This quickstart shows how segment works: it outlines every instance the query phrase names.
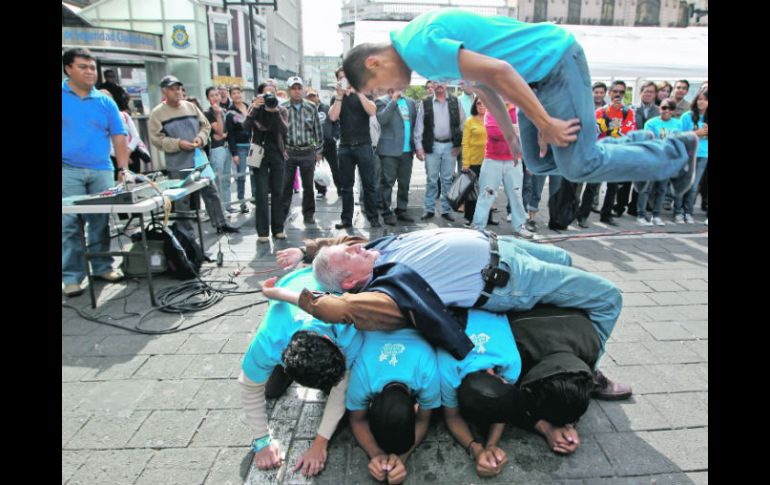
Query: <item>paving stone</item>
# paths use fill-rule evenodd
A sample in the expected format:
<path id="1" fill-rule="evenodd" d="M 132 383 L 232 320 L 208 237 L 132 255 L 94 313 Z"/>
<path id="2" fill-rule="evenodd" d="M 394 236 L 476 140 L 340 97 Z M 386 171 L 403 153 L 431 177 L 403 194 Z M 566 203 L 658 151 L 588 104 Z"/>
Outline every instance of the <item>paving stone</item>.
<path id="1" fill-rule="evenodd" d="M 205 411 L 197 410 L 157 410 L 145 421 L 128 443 L 128 447 L 141 447 L 162 448 L 185 447 L 189 445 L 191 439 L 200 425 L 205 415 Z"/>
<path id="2" fill-rule="evenodd" d="M 702 362 L 704 358 L 692 351 L 689 346 L 692 342 L 683 342 L 679 341 L 667 342 L 657 342 L 647 342 L 643 344 L 649 351 L 657 363 L 665 363 L 674 364 Z"/>
<path id="3" fill-rule="evenodd" d="M 702 304 L 700 305 L 688 305 L 676 307 L 671 307 L 669 308 L 674 309 L 683 316 L 683 319 L 688 320 L 708 320 L 708 304 Z"/>
<path id="4" fill-rule="evenodd" d="M 636 322 L 622 322 L 618 321 L 610 336 L 609 341 L 627 343 L 649 341 L 654 338 L 646 331 L 644 325 Z"/>
<path id="5" fill-rule="evenodd" d="M 609 433 L 596 436 L 597 441 L 608 458 L 616 475 L 634 475 L 671 473 L 679 470 L 672 461 L 649 444 L 641 436 L 634 433 Z"/>
<path id="6" fill-rule="evenodd" d="M 204 420 L 198 429 L 190 446 L 197 447 L 243 446 L 249 446 L 254 437 L 251 430 L 242 414 L 241 410 L 210 410 L 205 416 Z"/>
<path id="7" fill-rule="evenodd" d="M 149 411 L 136 411 L 127 416 L 116 415 L 110 416 L 94 416 L 67 442 L 67 449 L 122 449 L 136 431 L 147 418 L 150 413 Z"/>
<path id="8" fill-rule="evenodd" d="M 81 377 L 92 372 L 94 367 L 98 366 L 99 358 L 87 357 L 62 356 L 62 382 L 75 382 L 79 381 Z"/>
<path id="9" fill-rule="evenodd" d="M 240 388 L 237 380 L 231 379 L 205 379 L 207 380 L 196 380 L 201 383 L 193 399 L 186 404 L 187 409 L 222 409 L 241 408 Z"/>
<path id="10" fill-rule="evenodd" d="M 192 362 L 184 371 L 182 375 L 184 378 L 195 379 L 230 378 L 234 371 L 240 372 L 240 364 L 241 356 L 237 356 L 233 354 L 206 354 L 208 355 L 188 356 L 193 358 Z"/>
<path id="11" fill-rule="evenodd" d="M 87 355 L 112 356 L 128 355 L 130 356 L 139 355 L 172 354 L 188 338 L 188 334 L 183 334 L 158 335 L 108 335 L 91 350 Z"/>
<path id="12" fill-rule="evenodd" d="M 607 352 L 616 363 L 621 366 L 626 365 L 653 364 L 658 362 L 655 357 L 644 344 L 640 342 L 632 343 L 626 343 L 615 342 L 607 346 Z"/>
<path id="13" fill-rule="evenodd" d="M 656 306 L 654 307 L 645 307 L 640 309 L 647 315 L 647 319 L 643 321 L 654 322 L 681 321 L 690 319 L 680 311 L 681 306 Z"/>
<path id="14" fill-rule="evenodd" d="M 646 441 L 660 453 L 668 457 L 681 471 L 698 471 L 708 468 L 708 428 L 697 428 L 695 429 L 671 430 L 640 433 L 640 438 Z"/>
<path id="15" fill-rule="evenodd" d="M 703 378 L 702 369 L 698 367 L 701 364 L 668 364 L 666 365 L 660 365 L 648 366 L 648 370 L 652 375 L 653 378 L 659 379 L 663 385 L 661 390 L 656 392 L 674 392 L 697 391 L 706 391 L 708 387 L 707 377 Z"/>
<path id="16" fill-rule="evenodd" d="M 317 434 L 318 428 L 320 424 L 323 410 L 326 405 L 319 403 L 314 403 L 312 404 L 305 404 L 298 422 L 297 428 L 295 434 L 295 439 L 313 439 Z M 321 414 L 317 413 L 320 408 Z"/>
<path id="17" fill-rule="evenodd" d="M 678 280 L 678 279 L 673 281 L 680 286 L 688 290 L 695 291 L 708 291 L 708 284 L 706 280 L 700 279 Z"/>
<path id="18" fill-rule="evenodd" d="M 686 343 L 687 347 L 704 361 L 708 362 L 708 340 L 698 340 L 696 341 L 691 341 Z"/>
<path id="19" fill-rule="evenodd" d="M 300 415 L 303 403 L 301 399 L 297 399 L 297 395 L 298 391 L 291 387 L 276 401 L 275 406 L 271 415 L 270 414 L 270 419 L 297 419 Z"/>
<path id="20" fill-rule="evenodd" d="M 650 281 L 644 281 L 645 286 L 646 285 L 656 292 L 674 292 L 681 291 L 685 288 L 672 280 L 652 280 Z"/>
<path id="21" fill-rule="evenodd" d="M 82 336 L 62 336 L 62 356 L 82 356 L 87 354 L 93 350 L 97 345 L 101 341 L 106 337 L 103 336 L 84 335 Z"/>
<path id="22" fill-rule="evenodd" d="M 243 485 L 247 478 L 249 470 L 251 466 L 253 454 L 247 446 L 242 448 L 221 448 L 212 467 L 204 485 Z"/>
<path id="23" fill-rule="evenodd" d="M 659 394 L 645 396 L 654 407 L 664 416 L 671 425 L 672 428 L 676 428 L 708 426 L 707 393 L 703 392 L 691 393 L 681 393 Z"/>
<path id="24" fill-rule="evenodd" d="M 670 422 L 666 418 L 650 401 L 651 396 L 639 395 L 632 395 L 630 399 L 622 401 L 597 401 L 600 407 L 609 418 L 616 430 L 620 432 L 645 430 L 666 429 L 671 427 Z"/>
<path id="25" fill-rule="evenodd" d="M 315 477 L 313 482 L 317 485 L 338 485 L 343 483 L 351 445 L 349 441 L 343 443 L 338 441 L 332 440 L 329 445 L 327 451 L 327 460 L 324 471 Z M 295 462 L 290 460 L 289 465 L 293 468 Z"/>
<path id="26" fill-rule="evenodd" d="M 599 404 L 599 401 L 593 399 L 589 401 L 589 405 L 583 416 L 581 416 L 577 427 L 580 436 L 599 433 L 610 432 L 614 431 L 613 425 L 607 415 Z"/>
<path id="27" fill-rule="evenodd" d="M 272 441 L 278 445 L 281 451 L 281 456 L 284 460 L 297 425 L 297 420 L 279 419 L 269 419 L 268 427 Z M 248 443 L 250 443 L 253 437 L 249 435 Z"/>
<path id="28" fill-rule="evenodd" d="M 696 472 L 692 473 L 686 473 L 687 478 L 691 480 L 694 485 L 708 485 L 708 472 Z"/>
<path id="29" fill-rule="evenodd" d="M 62 336 L 81 336 L 93 333 L 100 325 L 78 317 L 71 318 L 70 313 L 75 316 L 75 313 L 67 309 L 66 312 L 63 306 L 61 327 L 62 329 Z"/>
<path id="30" fill-rule="evenodd" d="M 655 306 L 657 302 L 651 298 L 656 294 L 652 293 L 648 294 L 644 293 L 627 293 L 623 295 L 623 307 Z"/>
<path id="31" fill-rule="evenodd" d="M 659 305 L 664 306 L 681 305 L 687 303 L 684 297 L 682 292 L 658 292 L 649 294 L 649 298 Z"/>
<path id="32" fill-rule="evenodd" d="M 75 472 L 66 485 L 133 485 L 153 454 L 152 450 L 137 450 L 125 449 L 119 450 L 95 451 L 88 457 L 83 465 Z"/>
<path id="33" fill-rule="evenodd" d="M 121 381 L 62 383 L 62 412 L 75 411 L 85 413 L 113 414 L 123 412 L 129 412 L 134 409 L 136 401 L 149 386 L 152 381 L 142 380 L 123 380 Z"/>
<path id="34" fill-rule="evenodd" d="M 624 295 L 624 296 L 628 293 L 649 293 L 655 291 L 654 289 L 647 285 L 642 281 L 620 281 L 617 285 L 618 287 Z"/>
<path id="35" fill-rule="evenodd" d="M 78 451 L 62 450 L 62 485 L 74 474 L 90 455 L 93 452 L 89 450 Z"/>
<path id="36" fill-rule="evenodd" d="M 708 291 L 687 291 L 679 293 L 683 297 L 683 301 L 692 304 L 708 304 Z"/>
<path id="37" fill-rule="evenodd" d="M 243 355 L 248 349 L 255 335 L 254 333 L 237 333 L 230 335 L 226 344 L 220 351 L 222 353 L 233 353 Z"/>
<path id="38" fill-rule="evenodd" d="M 133 377 L 144 379 L 159 379 L 168 380 L 177 379 L 181 377 L 184 370 L 195 360 L 195 356 L 187 355 L 152 355 L 136 372 Z"/>
<path id="39" fill-rule="evenodd" d="M 702 339 L 708 339 L 708 321 L 685 321 L 680 324 L 697 338 Z"/>
<path id="40" fill-rule="evenodd" d="M 142 473 L 135 485 L 187 485 L 203 482 L 219 451 L 217 448 L 187 448 L 185 449 L 162 449 L 156 452 Z"/>
<path id="41" fill-rule="evenodd" d="M 216 333 L 224 334 L 243 333 L 251 333 L 256 332 L 259 320 L 255 319 L 254 317 L 244 316 L 233 316 L 231 314 L 226 318 L 224 318 L 222 322 L 216 327 Z"/>
<path id="42" fill-rule="evenodd" d="M 190 335 L 183 345 L 175 352 L 179 354 L 217 354 L 227 342 L 228 338 L 228 335 L 224 335 L 207 333 L 202 333 L 198 334 Z"/>
<path id="43" fill-rule="evenodd" d="M 84 414 L 66 413 L 62 412 L 62 448 L 64 449 L 66 444 L 87 422 L 91 418 L 91 414 Z"/>
<path id="44" fill-rule="evenodd" d="M 208 469 L 192 468 L 182 468 L 171 467 L 164 469 L 150 468 L 143 470 L 139 478 L 134 485 L 185 485 L 202 483 L 208 473 Z"/>
<path id="45" fill-rule="evenodd" d="M 126 379 L 130 378 L 145 362 L 148 358 L 148 356 L 142 355 L 138 356 L 97 357 L 92 363 L 93 368 L 80 378 L 81 381 L 106 381 Z"/>
<path id="46" fill-rule="evenodd" d="M 652 335 L 654 339 L 659 341 L 670 340 L 693 340 L 696 338 L 681 322 L 647 322 L 640 324 L 648 334 Z"/>
<path id="47" fill-rule="evenodd" d="M 171 380 L 153 381 L 150 387 L 145 391 L 136 405 L 136 409 L 185 409 L 201 387 L 206 381 L 185 379 L 187 380 Z"/>
<path id="48" fill-rule="evenodd" d="M 432 422 L 428 429 L 424 442 L 438 442 L 449 443 L 454 442 L 454 439 L 446 427 L 442 415 L 436 422 Z"/>

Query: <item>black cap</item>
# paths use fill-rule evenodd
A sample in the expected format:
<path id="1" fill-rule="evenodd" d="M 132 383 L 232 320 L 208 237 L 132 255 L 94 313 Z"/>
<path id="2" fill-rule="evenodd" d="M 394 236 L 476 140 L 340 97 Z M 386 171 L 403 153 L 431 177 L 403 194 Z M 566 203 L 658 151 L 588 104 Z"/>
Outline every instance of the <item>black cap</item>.
<path id="1" fill-rule="evenodd" d="M 160 87 L 163 88 L 167 88 L 176 84 L 183 86 L 183 84 L 179 79 L 172 75 L 167 75 L 161 80 Z"/>
<path id="2" fill-rule="evenodd" d="M 407 387 L 403 384 L 394 382 L 386 385 L 380 393 L 372 399 L 368 412 L 368 418 L 372 434 L 379 446 L 387 453 L 403 454 L 413 446 L 415 438 L 415 412 L 414 407 L 415 401 Z"/>

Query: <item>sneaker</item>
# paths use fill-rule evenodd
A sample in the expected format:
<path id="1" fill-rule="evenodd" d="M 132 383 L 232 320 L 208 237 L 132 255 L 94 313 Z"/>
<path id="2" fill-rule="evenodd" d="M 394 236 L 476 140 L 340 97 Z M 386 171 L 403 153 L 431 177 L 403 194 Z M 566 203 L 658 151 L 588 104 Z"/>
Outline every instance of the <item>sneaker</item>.
<path id="1" fill-rule="evenodd" d="M 277 239 L 285 239 L 287 238 L 286 233 L 282 231 L 274 234 L 272 235 Z"/>
<path id="2" fill-rule="evenodd" d="M 707 217 L 704 221 L 704 223 L 707 227 L 708 225 L 708 219 Z"/>
<path id="3" fill-rule="evenodd" d="M 686 224 L 693 224 L 695 221 L 692 215 L 690 214 L 685 214 L 684 219 Z"/>
<path id="4" fill-rule="evenodd" d="M 578 226 L 581 228 L 588 228 L 589 226 L 584 218 L 578 218 L 577 221 Z"/>
<path id="5" fill-rule="evenodd" d="M 409 216 L 404 213 L 398 213 L 396 216 L 397 220 L 410 223 L 416 222 L 413 218 Z"/>
<path id="6" fill-rule="evenodd" d="M 667 224 L 659 217 L 653 217 L 652 221 L 654 225 L 659 226 L 664 226 Z"/>
<path id="7" fill-rule="evenodd" d="M 506 217 L 506 221 L 509 222 L 513 221 L 512 220 L 512 215 L 510 214 L 509 213 Z"/>
<path id="8" fill-rule="evenodd" d="M 217 228 L 217 232 L 218 234 L 225 233 L 237 233 L 239 232 L 239 228 L 226 223 L 226 224 L 223 225 Z"/>
<path id="9" fill-rule="evenodd" d="M 537 226 L 535 220 L 531 220 L 531 219 L 525 223 L 525 227 L 530 231 L 533 232 L 537 232 Z"/>
<path id="10" fill-rule="evenodd" d="M 270 240 L 270 238 L 266 236 L 261 236 L 259 237 L 258 238 L 258 243 L 268 243 Z"/>
<path id="11" fill-rule="evenodd" d="M 600 222 L 604 223 L 610 226 L 617 226 L 619 225 L 614 219 L 612 216 L 602 216 L 604 217 L 600 217 Z"/>
<path id="12" fill-rule="evenodd" d="M 434 212 L 425 212 L 421 217 L 420 219 L 423 220 L 427 220 L 434 217 Z"/>
<path id="13" fill-rule="evenodd" d="M 653 226 L 654 223 L 650 221 L 643 217 L 639 217 L 637 218 L 637 222 L 639 225 L 646 226 Z"/>
<path id="14" fill-rule="evenodd" d="M 68 297 L 75 297 L 80 295 L 84 293 L 84 289 L 78 284 L 66 284 L 64 287 L 64 294 Z"/>
<path id="15" fill-rule="evenodd" d="M 352 224 L 352 222 L 347 221 L 343 221 L 339 223 L 336 223 L 334 227 L 337 229 L 349 229 L 353 227 Z"/>
<path id="16" fill-rule="evenodd" d="M 111 270 L 107 272 L 99 275 L 95 275 L 93 278 L 106 281 L 115 283 L 124 279 L 124 275 L 116 270 Z"/>
<path id="17" fill-rule="evenodd" d="M 326 197 L 326 193 L 322 193 L 320 192 L 316 194 L 316 199 L 324 199 Z"/>
<path id="18" fill-rule="evenodd" d="M 395 214 L 390 213 L 392 214 L 383 215 L 383 222 L 388 225 L 393 226 L 397 225 Z"/>
<path id="19" fill-rule="evenodd" d="M 242 203 L 240 206 L 240 212 L 246 214 L 250 212 L 250 210 L 247 205 L 248 204 Z"/>
<path id="20" fill-rule="evenodd" d="M 442 218 L 448 221 L 453 222 L 455 221 L 455 218 L 449 213 L 444 213 L 440 215 Z"/>
<path id="21" fill-rule="evenodd" d="M 239 210 L 231 206 L 226 209 L 227 212 L 231 214 L 236 214 L 240 212 Z"/>
<path id="22" fill-rule="evenodd" d="M 532 239 L 535 235 L 527 229 L 522 225 L 522 227 L 520 227 L 518 231 L 514 231 L 514 236 L 515 236 L 526 239 Z"/>
<path id="23" fill-rule="evenodd" d="M 683 224 L 685 223 L 684 216 L 681 214 L 677 214 L 674 219 L 674 222 L 677 224 Z"/>
<path id="24" fill-rule="evenodd" d="M 693 132 L 679 132 L 669 136 L 668 139 L 677 139 L 683 142 L 685 146 L 688 158 L 686 163 L 679 175 L 673 179 L 674 191 L 674 196 L 683 196 L 690 188 L 693 184 L 696 175 L 697 157 L 697 151 L 699 143 L 699 137 Z"/>

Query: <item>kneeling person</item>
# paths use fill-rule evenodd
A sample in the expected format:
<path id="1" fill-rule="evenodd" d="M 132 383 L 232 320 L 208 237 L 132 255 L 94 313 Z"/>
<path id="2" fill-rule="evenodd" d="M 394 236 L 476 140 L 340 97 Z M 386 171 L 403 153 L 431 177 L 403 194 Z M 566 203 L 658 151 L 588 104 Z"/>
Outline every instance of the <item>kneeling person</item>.
<path id="1" fill-rule="evenodd" d="M 266 386 L 271 397 L 278 397 L 286 387 L 275 390 L 269 388 L 284 367 L 289 377 L 304 386 L 330 393 L 317 435 L 310 449 L 301 456 L 294 469 L 311 476 L 318 474 L 325 466 L 328 442 L 344 412 L 344 398 L 350 369 L 363 343 L 363 335 L 351 325 L 327 324 L 319 321 L 295 306 L 280 302 L 271 302 L 257 333 L 243 359 L 239 380 L 244 410 L 255 437 L 252 448 L 255 452 L 254 461 L 259 469 L 277 468 L 281 463 L 281 451 L 278 443 L 271 441 L 267 424 L 266 398 Z M 278 281 L 277 286 L 288 288 L 319 287 L 309 267 L 289 274 Z M 291 380 L 284 380 L 287 387 Z"/>
<path id="2" fill-rule="evenodd" d="M 432 346 L 426 342 L 416 329 L 403 329 L 391 332 L 365 331 L 364 342 L 352 369 L 346 397 L 346 405 L 350 413 L 351 428 L 357 441 L 370 458 L 369 472 L 377 480 L 393 484 L 402 483 L 406 477 L 406 462 L 411 453 L 426 435 L 432 410 L 441 406 L 440 383 L 435 352 Z"/>

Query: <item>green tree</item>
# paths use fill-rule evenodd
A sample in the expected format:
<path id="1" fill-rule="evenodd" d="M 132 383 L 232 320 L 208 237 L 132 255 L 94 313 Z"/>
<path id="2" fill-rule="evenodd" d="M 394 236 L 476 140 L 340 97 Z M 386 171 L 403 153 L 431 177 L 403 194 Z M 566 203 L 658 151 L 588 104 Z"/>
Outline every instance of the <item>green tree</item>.
<path id="1" fill-rule="evenodd" d="M 426 90 L 424 86 L 411 86 L 405 90 L 404 93 L 409 98 L 417 100 L 423 99 L 426 93 Z"/>

